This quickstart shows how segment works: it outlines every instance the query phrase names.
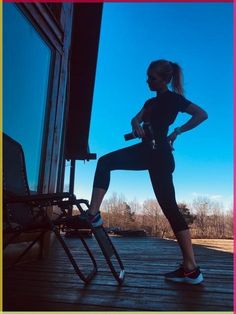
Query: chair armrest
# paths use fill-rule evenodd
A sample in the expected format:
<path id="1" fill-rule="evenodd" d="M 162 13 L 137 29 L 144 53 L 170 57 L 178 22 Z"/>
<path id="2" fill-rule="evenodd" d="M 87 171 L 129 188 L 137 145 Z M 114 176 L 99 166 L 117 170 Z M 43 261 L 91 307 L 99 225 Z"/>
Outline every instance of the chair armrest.
<path id="1" fill-rule="evenodd" d="M 67 206 L 70 205 L 86 204 L 88 208 L 89 204 L 88 200 L 84 199 L 76 199 L 75 195 L 66 192 L 62 193 L 35 194 L 33 195 L 23 196 L 17 195 L 11 192 L 7 192 L 5 193 L 4 194 L 4 202 L 5 204 L 16 203 L 26 203 L 33 206 L 47 206 L 58 205 L 59 207 L 63 204 Z"/>
<path id="2" fill-rule="evenodd" d="M 27 197 L 28 199 L 33 201 L 48 200 L 58 200 L 67 199 L 71 199 L 75 200 L 76 198 L 74 194 L 71 194 L 66 192 L 64 193 L 51 193 L 45 194 L 47 193 L 41 194 L 36 194 L 28 196 Z"/>
<path id="3" fill-rule="evenodd" d="M 31 204 L 36 203 L 40 205 L 41 204 L 45 202 L 46 203 L 53 203 L 58 201 L 62 201 L 63 199 L 76 200 L 76 198 L 73 194 L 67 193 L 57 193 L 41 194 L 37 194 L 25 196 L 17 195 L 16 194 L 7 192 L 7 193 L 4 194 L 4 202 L 7 203 L 29 203 Z"/>

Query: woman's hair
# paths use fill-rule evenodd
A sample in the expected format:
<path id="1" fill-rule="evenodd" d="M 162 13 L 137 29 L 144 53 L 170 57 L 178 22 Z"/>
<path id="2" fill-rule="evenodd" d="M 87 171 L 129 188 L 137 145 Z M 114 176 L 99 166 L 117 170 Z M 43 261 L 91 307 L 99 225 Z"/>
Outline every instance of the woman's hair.
<path id="1" fill-rule="evenodd" d="M 183 76 L 181 67 L 176 63 L 171 62 L 171 61 L 164 60 L 160 59 L 162 60 L 153 61 L 149 66 L 149 68 L 153 68 L 157 70 L 158 75 L 167 83 L 171 83 L 172 89 L 176 92 L 182 95 L 183 95 L 184 91 L 183 90 Z"/>

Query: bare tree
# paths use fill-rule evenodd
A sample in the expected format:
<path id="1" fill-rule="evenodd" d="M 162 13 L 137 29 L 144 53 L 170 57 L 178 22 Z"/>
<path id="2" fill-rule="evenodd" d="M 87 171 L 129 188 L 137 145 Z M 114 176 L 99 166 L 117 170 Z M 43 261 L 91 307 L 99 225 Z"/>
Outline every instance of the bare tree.
<path id="1" fill-rule="evenodd" d="M 143 229 L 143 223 L 142 225 L 143 219 L 142 204 L 141 204 L 135 199 L 129 202 L 128 201 L 130 208 L 131 206 L 132 212 L 134 212 L 135 213 L 134 218 L 133 229 Z"/>
<path id="2" fill-rule="evenodd" d="M 222 207 L 219 203 L 215 202 L 213 203 L 212 204 L 212 213 L 210 217 L 211 219 L 211 223 L 208 224 L 210 228 L 211 233 L 211 237 L 218 238 L 224 238 L 225 236 L 225 215 Z M 208 236 L 209 238 L 209 235 Z"/>
<path id="3" fill-rule="evenodd" d="M 184 217 L 188 225 L 192 224 L 194 221 L 196 217 L 196 216 L 192 214 L 190 209 L 189 209 L 187 204 L 183 202 L 179 203 L 178 202 L 178 207 L 180 211 Z"/>
<path id="4" fill-rule="evenodd" d="M 167 232 L 169 235 L 170 229 L 171 231 L 170 226 L 161 209 L 161 208 L 156 200 L 150 199 L 143 202 L 143 223 L 144 229 L 148 229 L 148 226 L 151 232 L 151 235 L 156 236 L 160 236 L 163 238 Z"/>
<path id="5" fill-rule="evenodd" d="M 124 209 L 125 205 L 125 197 L 122 195 L 117 196 L 119 195 L 117 193 L 113 193 L 111 197 L 107 199 L 104 200 L 101 206 L 101 210 L 103 213 L 103 217 L 106 218 L 105 223 L 108 227 L 117 228 L 117 227 L 121 227 L 123 223 L 123 217 L 122 213 Z"/>
<path id="6" fill-rule="evenodd" d="M 136 227 L 135 224 L 135 212 L 131 207 L 126 201 L 124 196 L 122 194 L 118 196 L 117 193 L 113 193 L 111 197 L 108 199 L 104 200 L 101 207 L 101 211 L 103 212 L 103 218 L 106 226 L 112 228 L 130 229 L 130 228 L 134 229 Z"/>
<path id="7" fill-rule="evenodd" d="M 123 227 L 126 229 L 135 229 L 135 212 L 133 211 L 128 203 L 124 202 L 123 205 L 124 205 L 122 214 L 123 216 Z"/>
<path id="8" fill-rule="evenodd" d="M 199 197 L 193 200 L 193 208 L 195 212 L 196 216 L 196 218 L 194 222 L 195 235 L 198 234 L 200 238 L 203 238 L 207 236 L 206 231 L 206 222 L 209 211 L 209 205 L 210 201 L 209 198 L 205 197 Z"/>
<path id="9" fill-rule="evenodd" d="M 153 199 L 145 200 L 142 206 L 135 200 L 130 202 L 126 200 L 124 196 L 113 193 L 111 197 L 102 203 L 101 209 L 104 221 L 106 226 L 114 228 L 127 229 L 145 229 L 151 236 L 166 237 L 172 237 L 174 236 L 168 221 L 164 215 L 157 201 Z M 183 202 L 178 204 L 179 209 L 184 216 L 187 222 L 190 227 L 193 238 L 233 238 L 233 211 L 232 209 L 226 212 L 221 204 L 203 196 L 195 199 L 194 200 L 191 206 Z"/>
<path id="10" fill-rule="evenodd" d="M 233 208 L 229 209 L 225 214 L 225 238 L 232 239 L 233 239 L 234 231 L 234 215 Z"/>
<path id="11" fill-rule="evenodd" d="M 232 211 L 226 212 L 225 213 L 223 205 L 218 202 L 213 201 L 206 197 L 199 197 L 193 201 L 193 208 L 195 211 L 196 217 L 194 221 L 192 231 L 193 237 L 198 238 L 228 238 L 232 237 L 233 233 L 233 226 Z"/>

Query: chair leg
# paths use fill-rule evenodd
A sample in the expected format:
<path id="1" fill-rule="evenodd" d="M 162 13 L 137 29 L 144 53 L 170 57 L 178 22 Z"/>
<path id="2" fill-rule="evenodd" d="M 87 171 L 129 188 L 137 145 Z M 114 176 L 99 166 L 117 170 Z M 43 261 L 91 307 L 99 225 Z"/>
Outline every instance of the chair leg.
<path id="1" fill-rule="evenodd" d="M 43 237 L 46 231 L 43 231 L 39 236 L 34 239 L 36 240 L 33 240 L 30 244 L 18 257 L 13 263 L 13 264 L 7 267 L 6 269 L 8 269 L 14 267 L 17 263 L 21 262 L 20 261 L 27 253 L 35 244 L 36 243 Z M 8 244 L 10 244 L 9 242 Z"/>
<path id="2" fill-rule="evenodd" d="M 82 273 L 78 265 L 70 251 L 67 245 L 61 236 L 56 226 L 54 226 L 53 229 L 53 231 L 68 257 L 75 271 L 80 278 L 80 279 L 86 283 L 89 283 L 97 272 L 97 265 L 95 260 L 91 252 L 86 243 L 82 237 L 80 238 L 87 252 L 91 259 L 93 264 L 93 268 L 91 272 L 86 276 Z"/>
<path id="3" fill-rule="evenodd" d="M 39 251 L 38 258 L 40 261 L 43 257 L 44 245 L 44 241 L 45 235 L 48 231 L 47 229 L 42 235 L 39 240 L 39 244 L 40 246 Z"/>
<path id="4" fill-rule="evenodd" d="M 125 274 L 125 270 L 122 262 L 119 255 L 110 238 L 105 230 L 102 226 L 91 229 L 100 247 L 108 265 L 114 277 L 119 284 L 120 285 L 123 283 Z M 103 242 L 96 231 L 96 229 L 100 229 L 104 234 L 106 241 L 108 241 L 109 245 L 110 245 L 115 256 L 118 262 L 120 267 L 120 271 L 119 275 L 112 263 L 111 258 L 105 248 Z"/>

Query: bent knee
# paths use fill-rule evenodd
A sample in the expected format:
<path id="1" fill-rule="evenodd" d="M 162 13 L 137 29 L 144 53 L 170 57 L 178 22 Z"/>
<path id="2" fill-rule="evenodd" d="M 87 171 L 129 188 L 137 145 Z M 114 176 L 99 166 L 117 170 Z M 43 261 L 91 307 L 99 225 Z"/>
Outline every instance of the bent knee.
<path id="1" fill-rule="evenodd" d="M 107 168 L 109 168 L 110 161 L 109 154 L 107 154 L 102 156 L 98 159 L 97 166 L 97 167 L 102 169 Z"/>

